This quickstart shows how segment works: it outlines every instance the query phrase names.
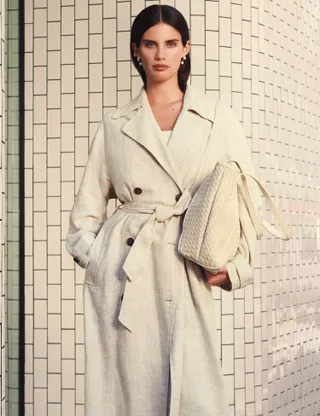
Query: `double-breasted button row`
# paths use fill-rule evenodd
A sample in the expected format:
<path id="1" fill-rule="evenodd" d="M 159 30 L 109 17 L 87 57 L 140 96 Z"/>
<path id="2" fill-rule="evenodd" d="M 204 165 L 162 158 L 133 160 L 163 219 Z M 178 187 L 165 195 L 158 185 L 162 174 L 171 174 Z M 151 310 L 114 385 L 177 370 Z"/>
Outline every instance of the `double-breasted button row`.
<path id="1" fill-rule="evenodd" d="M 136 187 L 135 189 L 134 187 L 134 192 L 137 196 L 138 195 L 142 194 L 142 189 L 140 187 Z M 178 202 L 182 195 L 182 193 L 180 193 L 176 195 L 175 198 L 176 202 Z"/>

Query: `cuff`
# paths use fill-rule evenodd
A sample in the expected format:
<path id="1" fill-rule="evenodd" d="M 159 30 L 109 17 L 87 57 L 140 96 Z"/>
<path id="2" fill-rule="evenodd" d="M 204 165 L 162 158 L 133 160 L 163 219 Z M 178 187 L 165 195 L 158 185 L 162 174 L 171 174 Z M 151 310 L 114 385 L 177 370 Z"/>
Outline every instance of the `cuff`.
<path id="1" fill-rule="evenodd" d="M 231 284 L 231 290 L 239 289 L 240 287 L 240 281 L 237 270 L 235 266 L 232 262 L 227 262 L 226 266 Z"/>
<path id="2" fill-rule="evenodd" d="M 232 286 L 231 290 L 238 289 L 244 287 L 253 282 L 253 270 L 251 266 L 244 257 L 239 253 L 236 257 L 229 262 L 227 262 L 226 266 Z"/>
<path id="3" fill-rule="evenodd" d="M 85 269 L 88 265 L 90 261 L 90 259 L 87 255 L 83 255 L 81 258 L 77 257 L 77 256 L 73 258 L 74 262 L 75 262 L 81 267 Z"/>
<path id="4" fill-rule="evenodd" d="M 73 259 L 80 267 L 85 268 L 87 267 L 89 263 L 91 258 L 90 255 L 90 248 L 92 245 L 95 239 L 95 234 L 88 232 L 87 232 L 80 237 L 75 243 L 72 248 L 70 246 L 68 247 L 67 248 L 69 252 L 73 257 Z"/>

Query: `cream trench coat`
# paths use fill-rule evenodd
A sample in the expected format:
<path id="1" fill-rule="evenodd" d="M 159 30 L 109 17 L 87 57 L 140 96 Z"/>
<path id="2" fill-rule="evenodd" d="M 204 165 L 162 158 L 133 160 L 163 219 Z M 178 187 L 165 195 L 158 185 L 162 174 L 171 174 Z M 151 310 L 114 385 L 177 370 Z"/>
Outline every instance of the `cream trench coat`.
<path id="1" fill-rule="evenodd" d="M 192 196 L 202 182 L 212 171 L 217 161 L 236 158 L 248 173 L 253 173 L 252 161 L 242 126 L 229 106 L 221 100 L 215 100 L 187 85 L 183 106 L 168 143 L 163 142 L 160 128 L 152 112 L 143 86 L 138 96 L 126 105 L 105 114 L 94 137 L 85 171 L 70 217 L 70 226 L 67 238 L 67 249 L 77 263 L 86 269 L 84 287 L 84 304 L 86 375 L 85 402 L 86 416 L 215 416 L 228 414 L 221 367 L 216 350 L 215 313 L 211 290 L 200 267 L 182 257 L 177 250 L 183 216 Z M 243 204 L 240 208 L 243 232 L 238 254 L 227 266 L 233 290 L 251 283 L 253 278 L 251 259 L 256 236 Z M 106 218 L 106 206 L 109 198 L 118 198 L 123 204 L 110 218 Z"/>

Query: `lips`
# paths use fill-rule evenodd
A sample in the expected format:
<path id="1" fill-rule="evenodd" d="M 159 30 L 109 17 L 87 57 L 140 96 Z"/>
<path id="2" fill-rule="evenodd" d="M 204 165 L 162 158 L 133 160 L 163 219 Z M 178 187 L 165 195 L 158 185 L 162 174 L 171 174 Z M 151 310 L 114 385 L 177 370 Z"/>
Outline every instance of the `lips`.
<path id="1" fill-rule="evenodd" d="M 165 69 L 169 67 L 166 65 L 154 65 L 156 66 L 152 66 L 156 69 Z"/>

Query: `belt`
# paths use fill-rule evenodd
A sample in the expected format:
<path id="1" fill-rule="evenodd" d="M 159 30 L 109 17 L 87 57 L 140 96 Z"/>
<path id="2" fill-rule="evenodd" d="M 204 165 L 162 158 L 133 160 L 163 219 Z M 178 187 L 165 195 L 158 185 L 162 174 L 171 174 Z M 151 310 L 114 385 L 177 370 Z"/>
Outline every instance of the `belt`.
<path id="1" fill-rule="evenodd" d="M 143 302 L 142 284 L 145 276 L 149 274 L 148 265 L 145 261 L 147 257 L 148 251 L 151 247 L 155 230 L 154 229 L 157 222 L 164 222 L 175 216 L 181 216 L 187 209 L 190 204 L 192 198 L 188 188 L 182 194 L 180 198 L 174 206 L 169 205 L 134 202 L 126 202 L 118 208 L 129 213 L 140 214 L 138 213 L 150 214 L 149 218 L 143 226 L 137 236 L 124 263 L 123 268 L 127 278 L 122 302 L 120 312 L 118 318 L 123 325 L 132 332 L 134 328 L 134 324 L 138 317 L 137 315 L 140 303 Z"/>

